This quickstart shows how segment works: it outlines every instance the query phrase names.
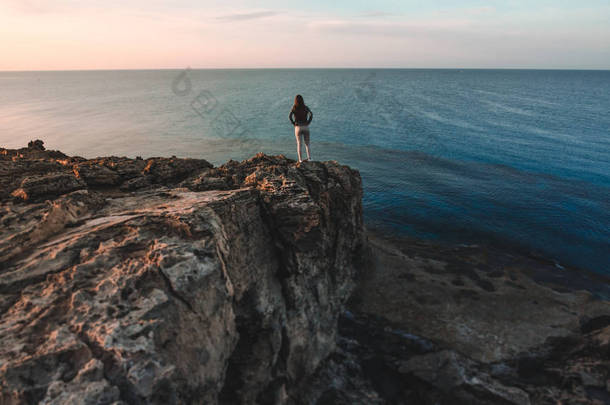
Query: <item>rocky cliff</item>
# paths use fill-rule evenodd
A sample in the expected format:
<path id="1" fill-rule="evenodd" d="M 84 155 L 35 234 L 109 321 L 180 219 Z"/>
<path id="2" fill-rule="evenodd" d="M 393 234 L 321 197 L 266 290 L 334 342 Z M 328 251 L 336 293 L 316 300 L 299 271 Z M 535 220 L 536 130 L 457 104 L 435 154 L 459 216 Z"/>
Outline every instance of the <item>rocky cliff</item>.
<path id="1" fill-rule="evenodd" d="M 47 404 L 301 404 L 314 405 L 397 404 L 439 405 L 536 404 L 610 405 L 610 278 L 554 265 L 553 261 L 489 247 L 438 244 L 363 233 L 360 178 L 358 172 L 330 161 L 298 164 L 281 156 L 258 155 L 249 160 L 214 167 L 204 160 L 168 158 L 134 159 L 112 157 L 87 160 L 44 149 L 42 142 L 33 142 L 25 149 L 0 151 L 0 404 L 42 403 Z"/>
<path id="2" fill-rule="evenodd" d="M 298 164 L 281 156 L 258 155 L 241 163 L 231 161 L 218 168 L 203 160 L 168 158 L 132 159 L 115 157 L 86 159 L 46 150 L 38 140 L 20 150 L 0 150 L 0 404 L 43 403 L 48 404 L 159 403 L 246 404 L 299 402 L 301 386 L 335 348 L 337 319 L 351 290 L 363 243 L 361 184 L 358 172 L 334 162 L 310 162 Z"/>

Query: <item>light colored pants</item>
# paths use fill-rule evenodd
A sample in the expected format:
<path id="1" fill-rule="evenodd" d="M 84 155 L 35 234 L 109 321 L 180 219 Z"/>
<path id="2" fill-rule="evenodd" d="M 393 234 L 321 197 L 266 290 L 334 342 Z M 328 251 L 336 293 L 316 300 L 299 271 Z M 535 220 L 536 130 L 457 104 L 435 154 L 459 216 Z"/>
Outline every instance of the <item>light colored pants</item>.
<path id="1" fill-rule="evenodd" d="M 295 135 L 297 143 L 297 149 L 298 159 L 300 163 L 302 161 L 301 150 L 301 136 L 305 144 L 306 151 L 307 155 L 307 159 L 310 160 L 311 159 L 310 152 L 310 131 L 308 125 L 295 125 Z"/>

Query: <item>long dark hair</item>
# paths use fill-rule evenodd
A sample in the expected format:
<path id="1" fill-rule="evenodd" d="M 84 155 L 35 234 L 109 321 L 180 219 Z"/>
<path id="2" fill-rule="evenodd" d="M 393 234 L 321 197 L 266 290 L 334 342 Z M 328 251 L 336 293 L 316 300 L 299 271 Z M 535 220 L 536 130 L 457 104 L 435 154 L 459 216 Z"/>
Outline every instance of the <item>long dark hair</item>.
<path id="1" fill-rule="evenodd" d="M 292 108 L 292 111 L 304 109 L 305 107 L 304 99 L 303 99 L 302 95 L 298 94 L 296 96 L 295 95 L 294 104 Z"/>

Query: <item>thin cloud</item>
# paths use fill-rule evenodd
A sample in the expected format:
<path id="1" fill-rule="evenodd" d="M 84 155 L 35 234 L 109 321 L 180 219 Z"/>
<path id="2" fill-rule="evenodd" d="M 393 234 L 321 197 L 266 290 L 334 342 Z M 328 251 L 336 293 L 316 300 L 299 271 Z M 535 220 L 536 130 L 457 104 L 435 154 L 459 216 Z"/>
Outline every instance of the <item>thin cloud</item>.
<path id="1" fill-rule="evenodd" d="M 454 19 L 452 20 L 445 20 L 409 22 L 388 22 L 366 21 L 367 22 L 344 20 L 329 20 L 313 21 L 308 24 L 310 29 L 328 34 L 356 35 L 375 36 L 396 36 L 400 37 L 409 36 L 425 36 L 429 37 L 434 36 L 453 35 L 459 32 L 468 32 L 472 31 L 472 25 L 471 21 L 464 19 Z"/>
<path id="2" fill-rule="evenodd" d="M 360 17 L 386 17 L 395 16 L 396 14 L 378 10 L 371 10 L 360 14 Z"/>
<path id="3" fill-rule="evenodd" d="M 231 14 L 223 16 L 217 17 L 218 20 L 225 21 L 241 21 L 257 19 L 269 17 L 277 15 L 278 13 L 271 11 L 260 11 L 262 12 L 239 13 Z"/>
<path id="4" fill-rule="evenodd" d="M 468 9 L 464 11 L 466 14 L 475 15 L 484 15 L 491 14 L 496 12 L 496 8 L 491 6 L 483 6 L 481 7 Z"/>

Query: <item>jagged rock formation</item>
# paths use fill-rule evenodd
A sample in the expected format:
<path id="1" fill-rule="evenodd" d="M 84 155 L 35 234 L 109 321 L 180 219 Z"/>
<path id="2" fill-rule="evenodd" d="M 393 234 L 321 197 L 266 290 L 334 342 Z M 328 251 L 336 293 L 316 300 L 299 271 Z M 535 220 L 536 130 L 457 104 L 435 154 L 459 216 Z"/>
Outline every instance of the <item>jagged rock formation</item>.
<path id="1" fill-rule="evenodd" d="M 111 157 L 88 160 L 45 149 L 41 141 L 32 141 L 27 148 L 0 152 L 0 404 L 42 403 L 47 404 L 159 403 L 352 405 L 357 404 L 485 405 L 490 404 L 610 404 L 610 280 L 604 276 L 555 267 L 553 262 L 477 246 L 449 246 L 363 234 L 360 178 L 357 172 L 333 162 L 298 164 L 281 156 L 258 155 L 244 162 L 230 161 L 217 169 L 204 160 L 168 158 L 134 159 Z"/>
<path id="2" fill-rule="evenodd" d="M 298 402 L 300 385 L 335 348 L 337 319 L 352 289 L 363 240 L 360 178 L 358 172 L 333 162 L 296 164 L 287 158 L 260 155 L 240 163 L 231 161 L 217 169 L 204 160 L 168 158 L 134 159 L 112 157 L 87 160 L 44 149 L 41 141 L 19 150 L 0 150 L 0 404 L 38 403 L 53 404 L 154 403 L 251 404 Z"/>

